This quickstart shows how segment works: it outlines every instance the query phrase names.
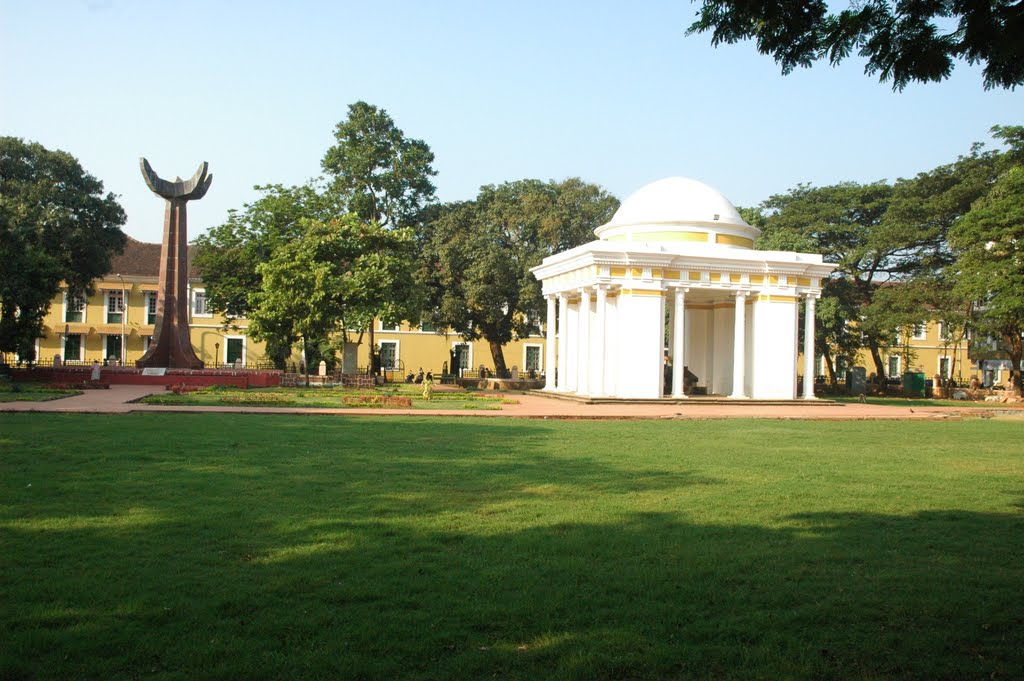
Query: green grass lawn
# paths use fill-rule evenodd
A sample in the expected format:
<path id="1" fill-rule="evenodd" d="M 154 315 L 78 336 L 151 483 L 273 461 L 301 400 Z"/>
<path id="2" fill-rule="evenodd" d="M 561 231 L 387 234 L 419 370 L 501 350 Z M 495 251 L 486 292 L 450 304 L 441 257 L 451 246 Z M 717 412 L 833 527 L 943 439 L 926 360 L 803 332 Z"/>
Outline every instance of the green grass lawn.
<path id="1" fill-rule="evenodd" d="M 565 421 L 158 414 L 126 415 L 0 414 L 0 679 L 1018 679 L 1024 676 L 1024 465 L 1020 424 L 1008 419 L 941 422 Z"/>
<path id="2" fill-rule="evenodd" d="M 932 399 L 920 398 L 882 397 L 866 396 L 864 401 L 868 404 L 884 406 L 911 407 L 919 406 L 924 407 L 932 406 L 970 408 L 1003 409 L 1023 409 L 1024 405 L 1017 403 L 1002 404 L 997 402 L 993 403 L 983 401 Z M 855 396 L 828 396 L 827 399 L 845 403 L 857 403 L 861 400 Z"/>
<path id="3" fill-rule="evenodd" d="M 50 388 L 42 385 L 31 383 L 12 383 L 4 381 L 0 383 L 0 402 L 29 401 L 47 401 L 79 394 L 82 391 Z"/>
<path id="4" fill-rule="evenodd" d="M 182 394 L 171 392 L 153 394 L 142 399 L 142 403 L 166 405 L 235 406 L 342 408 L 364 408 L 373 407 L 396 408 L 410 408 L 385 403 L 363 402 L 362 397 L 385 398 L 391 397 L 411 398 L 411 409 L 452 410 L 472 409 L 487 410 L 500 410 L 502 403 L 515 398 L 505 398 L 494 394 L 463 390 L 455 391 L 435 391 L 430 401 L 422 397 L 422 386 L 396 384 L 383 388 L 359 390 L 355 389 L 314 387 L 306 388 L 274 388 L 244 389 L 216 386 Z"/>

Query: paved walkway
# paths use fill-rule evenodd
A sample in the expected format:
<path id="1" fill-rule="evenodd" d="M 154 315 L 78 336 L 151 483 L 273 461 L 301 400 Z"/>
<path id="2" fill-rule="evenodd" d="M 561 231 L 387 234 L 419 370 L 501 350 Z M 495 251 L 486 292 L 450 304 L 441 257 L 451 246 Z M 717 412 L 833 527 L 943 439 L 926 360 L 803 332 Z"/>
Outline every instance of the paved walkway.
<path id="1" fill-rule="evenodd" d="M 533 394 L 508 394 L 517 404 L 501 405 L 501 410 L 444 410 L 357 408 L 334 409 L 312 408 L 171 406 L 138 404 L 133 401 L 163 389 L 149 386 L 113 385 L 109 390 L 89 390 L 80 395 L 44 402 L 22 402 L 0 403 L 0 411 L 10 412 L 81 413 L 209 413 L 291 414 L 398 416 L 500 417 L 582 419 L 707 419 L 740 418 L 838 420 L 948 419 L 964 416 L 991 416 L 1024 418 L 1024 409 L 990 409 L 975 407 L 907 407 L 860 404 L 802 404 L 798 401 L 782 405 L 767 405 L 751 403 L 720 404 L 696 400 L 683 404 L 585 404 Z"/>

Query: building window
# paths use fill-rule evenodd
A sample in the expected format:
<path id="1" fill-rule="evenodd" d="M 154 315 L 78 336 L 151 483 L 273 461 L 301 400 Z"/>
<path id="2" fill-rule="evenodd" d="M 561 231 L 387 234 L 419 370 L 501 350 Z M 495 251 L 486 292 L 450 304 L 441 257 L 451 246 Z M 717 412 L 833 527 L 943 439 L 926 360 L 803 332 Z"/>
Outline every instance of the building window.
<path id="1" fill-rule="evenodd" d="M 386 370 L 392 370 L 398 368 L 398 343 L 395 341 L 382 341 L 380 344 L 380 355 L 381 367 Z"/>
<path id="2" fill-rule="evenodd" d="M 433 322 L 427 320 L 423 320 L 420 324 L 420 331 L 426 333 L 436 333 L 437 327 Z"/>
<path id="3" fill-rule="evenodd" d="M 888 359 L 888 373 L 889 377 L 898 377 L 900 374 L 900 357 L 897 355 L 890 355 Z"/>
<path id="4" fill-rule="evenodd" d="M 541 327 L 542 321 L 540 312 L 532 311 L 527 314 L 528 335 L 535 336 L 541 336 Z"/>
<path id="5" fill-rule="evenodd" d="M 224 360 L 226 364 L 233 365 L 238 361 L 244 366 L 246 360 L 245 355 L 245 347 L 244 338 L 240 337 L 227 337 L 225 340 L 225 356 Z"/>
<path id="6" fill-rule="evenodd" d="M 72 295 L 65 293 L 65 323 L 85 322 L 85 300 L 83 296 L 79 295 Z"/>
<path id="7" fill-rule="evenodd" d="M 123 293 L 120 291 L 108 291 L 106 294 L 106 324 L 118 324 L 122 323 L 124 312 L 124 304 Z"/>
<path id="8" fill-rule="evenodd" d="M 208 307 L 206 295 L 204 289 L 193 289 L 193 300 L 192 311 L 194 316 L 211 316 Z"/>
<path id="9" fill-rule="evenodd" d="M 155 326 L 157 314 L 157 292 L 146 292 L 146 324 Z"/>
<path id="10" fill-rule="evenodd" d="M 112 359 L 119 362 L 122 358 L 122 353 L 121 336 L 115 334 L 105 335 L 104 350 L 104 359 Z"/>
<path id="11" fill-rule="evenodd" d="M 927 334 L 927 328 L 926 324 L 916 324 L 913 326 L 912 337 L 915 340 L 926 340 Z"/>
<path id="12" fill-rule="evenodd" d="M 939 374 L 942 378 L 947 379 L 950 377 L 950 358 L 946 357 L 940 357 L 939 360 Z"/>
<path id="13" fill-rule="evenodd" d="M 395 332 L 400 331 L 400 323 L 396 323 L 392 324 L 381 321 L 380 331 L 390 331 Z"/>
<path id="14" fill-rule="evenodd" d="M 65 336 L 64 340 L 63 355 L 65 361 L 82 361 L 83 339 L 82 334 L 70 334 Z"/>
<path id="15" fill-rule="evenodd" d="M 528 372 L 538 372 L 541 368 L 541 346 L 537 345 L 529 345 L 525 347 L 525 370 Z"/>
<path id="16" fill-rule="evenodd" d="M 468 369 L 471 365 L 471 346 L 467 343 L 456 343 L 453 347 L 453 360 L 452 372 L 461 376 L 463 371 Z"/>

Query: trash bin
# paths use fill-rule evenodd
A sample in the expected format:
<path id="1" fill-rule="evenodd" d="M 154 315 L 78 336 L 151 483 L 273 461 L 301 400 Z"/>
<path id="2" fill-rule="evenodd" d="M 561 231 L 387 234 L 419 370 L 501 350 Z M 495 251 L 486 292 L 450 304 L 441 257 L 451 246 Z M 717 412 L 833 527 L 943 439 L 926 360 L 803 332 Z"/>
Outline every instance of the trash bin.
<path id="1" fill-rule="evenodd" d="M 866 369 L 857 365 L 846 372 L 846 385 L 848 394 L 853 395 L 864 395 L 866 392 Z"/>
<path id="2" fill-rule="evenodd" d="M 905 397 L 913 397 L 924 398 L 926 395 L 925 373 L 907 372 L 903 374 L 903 392 Z"/>

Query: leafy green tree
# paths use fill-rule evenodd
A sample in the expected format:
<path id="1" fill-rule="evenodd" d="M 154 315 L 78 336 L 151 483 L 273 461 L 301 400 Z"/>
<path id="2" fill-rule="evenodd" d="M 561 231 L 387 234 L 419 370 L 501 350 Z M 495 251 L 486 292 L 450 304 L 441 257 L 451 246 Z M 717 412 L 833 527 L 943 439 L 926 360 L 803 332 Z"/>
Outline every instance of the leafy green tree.
<path id="1" fill-rule="evenodd" d="M 376 314 L 388 320 L 400 319 L 410 314 L 402 302 L 415 299 L 410 265 L 413 249 L 413 233 L 407 228 L 388 230 L 373 222 L 365 222 L 351 213 L 342 218 L 324 222 L 303 220 L 298 237 L 275 248 L 269 260 L 257 267 L 263 286 L 251 296 L 250 334 L 259 341 L 272 337 L 286 337 L 316 342 L 336 335 L 366 328 Z"/>
<path id="2" fill-rule="evenodd" d="M 349 106 L 349 116 L 337 124 L 334 134 L 336 142 L 324 155 L 321 166 L 334 180 L 334 190 L 346 198 L 348 210 L 366 221 L 374 221 L 387 228 L 412 226 L 418 221 L 420 212 L 424 206 L 434 201 L 435 189 L 430 178 L 437 174 L 433 167 L 434 156 L 427 144 L 421 140 L 407 138 L 386 111 L 360 101 Z"/>
<path id="3" fill-rule="evenodd" d="M 881 350 L 907 352 L 903 336 L 915 325 L 936 318 L 945 321 L 950 340 L 964 337 L 966 316 L 973 302 L 954 291 L 952 273 L 955 269 L 955 255 L 948 242 L 949 231 L 986 195 L 1005 168 L 1024 157 L 1024 127 L 994 127 L 993 134 L 1010 147 L 1005 151 L 985 150 L 982 144 L 975 144 L 968 155 L 911 178 L 865 185 L 850 183 L 820 188 L 801 186 L 783 195 L 773 196 L 760 205 L 760 215 L 752 213 L 763 230 L 758 248 L 819 252 L 839 266 L 833 278 L 826 282 L 818 313 L 816 348 L 830 362 L 830 353 L 844 357 L 854 356 L 859 347 L 868 348 L 877 376 L 886 373 Z"/>
<path id="4" fill-rule="evenodd" d="M 348 117 L 337 124 L 334 132 L 336 143 L 328 149 L 322 160 L 322 167 L 333 179 L 333 188 L 346 202 L 348 210 L 368 222 L 375 222 L 389 229 L 422 225 L 426 209 L 435 201 L 435 188 L 431 180 L 436 173 L 433 167 L 434 156 L 428 145 L 421 140 L 406 137 L 385 110 L 361 101 L 349 106 Z M 368 324 L 371 365 L 376 363 L 373 320 Z M 418 318 L 420 313 L 414 313 L 411 318 Z"/>
<path id="5" fill-rule="evenodd" d="M 850 182 L 819 188 L 801 185 L 786 194 L 773 196 L 761 204 L 767 215 L 758 247 L 763 249 L 808 251 L 823 254 L 825 260 L 839 266 L 832 278 L 845 278 L 848 283 L 841 285 L 827 283 L 822 297 L 839 296 L 836 304 L 826 308 L 830 314 L 851 314 L 845 319 L 835 318 L 824 324 L 816 339 L 817 350 L 828 358 L 832 351 L 848 353 L 858 344 L 847 328 L 850 324 L 857 325 L 863 346 L 869 347 L 878 376 L 886 375 L 879 348 L 886 346 L 892 329 L 886 333 L 879 330 L 865 331 L 863 315 L 880 284 L 904 272 L 903 252 L 905 241 L 883 233 L 882 223 L 892 196 L 892 187 L 884 182 L 862 185 Z M 834 375 L 834 366 L 829 366 L 830 373 Z"/>
<path id="6" fill-rule="evenodd" d="M 289 187 L 270 185 L 255 187 L 263 195 L 253 203 L 245 204 L 242 211 L 230 210 L 227 222 L 211 229 L 194 240 L 194 262 L 203 279 L 208 299 L 213 308 L 224 311 L 229 320 L 249 315 L 259 303 L 254 296 L 263 289 L 263 278 L 258 265 L 268 262 L 276 249 L 303 236 L 306 224 L 312 221 L 326 222 L 340 217 L 346 213 L 345 203 L 337 193 L 326 190 L 321 183 L 314 181 L 306 185 Z M 268 322 L 262 329 L 268 352 L 278 367 L 282 368 L 297 338 L 290 331 L 293 325 L 283 322 L 276 327 Z"/>
<path id="7" fill-rule="evenodd" d="M 1024 246 L 1024 166 L 1014 166 L 1000 177 L 987 195 L 977 201 L 974 206 L 950 231 L 950 242 L 957 255 L 955 280 L 956 290 L 968 299 L 978 301 L 972 323 L 978 335 L 994 337 L 998 342 L 999 348 L 1012 361 L 1011 378 L 1017 393 L 1022 390 L 1021 361 L 1024 356 Z"/>
<path id="8" fill-rule="evenodd" d="M 43 320 L 52 299 L 64 284 L 72 295 L 91 294 L 93 280 L 109 271 L 112 255 L 123 250 L 126 238 L 121 229 L 126 217 L 114 194 L 104 194 L 102 182 L 86 172 L 75 158 L 66 152 L 48 150 L 39 144 L 12 137 L 0 137 L 0 298 L 0 352 L 17 352 L 23 357 L 34 357 L 34 340 L 43 334 Z"/>
<path id="9" fill-rule="evenodd" d="M 759 53 L 773 56 L 786 75 L 798 66 L 807 67 L 825 58 L 834 66 L 855 53 L 867 59 L 864 71 L 869 75 L 878 74 L 881 82 L 892 81 L 894 89 L 902 90 L 910 82 L 942 81 L 951 74 L 956 59 L 984 65 L 984 87 L 1014 88 L 1024 82 L 1024 4 L 1017 0 L 993 0 L 986 2 L 966 2 L 962 0 L 935 0 L 919 2 L 884 0 L 862 0 L 835 12 L 825 0 L 779 0 L 772 2 L 752 0 L 703 0 L 698 18 L 688 29 L 687 35 L 712 31 L 712 45 L 730 44 L 749 39 L 756 40 Z"/>
<path id="10" fill-rule="evenodd" d="M 526 336 L 546 312 L 539 281 L 529 271 L 545 257 L 593 240 L 593 230 L 610 219 L 620 202 L 598 186 L 573 178 L 561 182 L 524 180 L 482 187 L 476 200 L 443 206 L 423 228 L 420 278 L 428 295 L 427 306 L 437 327 L 458 329 L 466 340 L 487 339 L 496 371 L 501 376 L 508 374 L 502 347 L 513 339 Z"/>

